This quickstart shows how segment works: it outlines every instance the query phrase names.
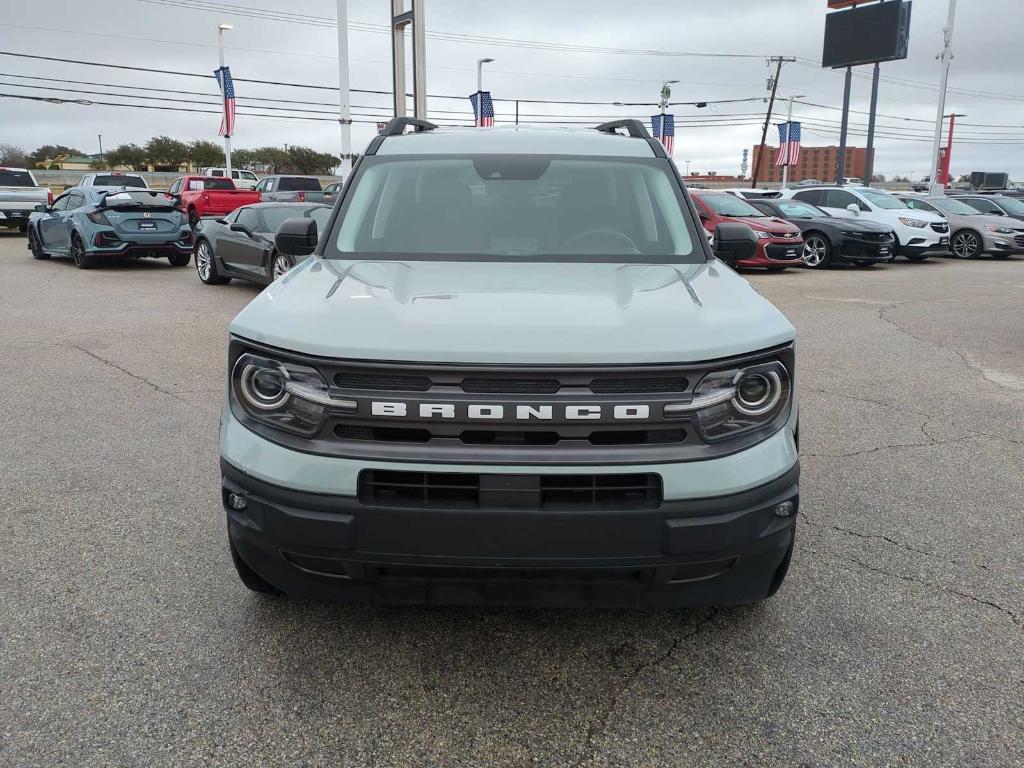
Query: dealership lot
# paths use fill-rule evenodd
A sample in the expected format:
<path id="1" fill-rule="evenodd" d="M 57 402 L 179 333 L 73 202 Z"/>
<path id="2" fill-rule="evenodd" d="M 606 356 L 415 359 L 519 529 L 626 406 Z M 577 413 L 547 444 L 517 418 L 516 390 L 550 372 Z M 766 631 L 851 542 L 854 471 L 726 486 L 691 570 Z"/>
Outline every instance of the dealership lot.
<path id="1" fill-rule="evenodd" d="M 760 766 L 931 765 L 1007 766 L 1024 763 L 1024 472 L 1024 259 L 898 263 L 870 268 L 749 275 L 756 286 L 788 315 L 800 332 L 802 477 L 801 521 L 792 572 L 779 595 L 755 608 L 650 613 L 327 606 L 255 597 L 239 584 L 228 555 L 219 492 L 217 425 L 223 391 L 227 323 L 260 289 L 243 284 L 203 287 L 193 271 L 147 260 L 82 272 L 65 261 L 33 262 L 19 235 L 0 233 L 0 348 L 4 365 L 0 426 L 0 517 L 5 535 L 0 579 L 0 761 L 5 765 L 756 765 Z"/>

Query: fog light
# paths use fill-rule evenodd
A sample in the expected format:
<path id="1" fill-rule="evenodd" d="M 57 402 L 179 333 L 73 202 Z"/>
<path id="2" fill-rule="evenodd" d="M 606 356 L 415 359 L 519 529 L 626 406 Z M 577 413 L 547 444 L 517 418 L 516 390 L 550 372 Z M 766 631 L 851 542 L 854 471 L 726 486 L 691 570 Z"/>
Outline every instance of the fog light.
<path id="1" fill-rule="evenodd" d="M 795 506 L 792 501 L 783 501 L 776 505 L 775 510 L 775 515 L 782 518 L 790 517 L 794 514 Z"/>
<path id="2" fill-rule="evenodd" d="M 245 496 L 235 493 L 229 493 L 227 498 L 230 508 L 237 511 L 245 510 L 247 506 L 247 500 Z"/>

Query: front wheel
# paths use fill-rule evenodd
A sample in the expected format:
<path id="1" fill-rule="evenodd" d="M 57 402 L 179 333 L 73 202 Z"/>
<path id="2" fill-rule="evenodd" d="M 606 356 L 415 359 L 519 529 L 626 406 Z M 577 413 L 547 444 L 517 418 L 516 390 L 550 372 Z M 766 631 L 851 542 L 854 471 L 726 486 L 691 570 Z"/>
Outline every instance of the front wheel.
<path id="1" fill-rule="evenodd" d="M 272 259 L 272 264 L 271 275 L 273 280 L 276 280 L 288 272 L 294 265 L 292 258 L 286 254 L 275 253 Z"/>
<path id="2" fill-rule="evenodd" d="M 83 244 L 76 232 L 72 237 L 70 252 L 71 257 L 76 266 L 80 269 L 91 269 L 94 265 L 94 260 L 86 252 Z"/>
<path id="3" fill-rule="evenodd" d="M 206 239 L 200 239 L 196 245 L 195 260 L 195 264 L 198 276 L 203 283 L 209 285 L 217 285 L 229 283 L 230 278 L 222 276 L 218 273 L 212 247 Z"/>
<path id="4" fill-rule="evenodd" d="M 195 230 L 201 220 L 195 208 L 188 208 L 188 221 L 191 228 Z"/>
<path id="5" fill-rule="evenodd" d="M 965 230 L 956 233 L 953 237 L 951 245 L 951 249 L 953 253 L 957 258 L 966 259 L 971 259 L 976 257 L 981 254 L 983 247 L 980 237 L 975 233 L 969 230 Z"/>
<path id="6" fill-rule="evenodd" d="M 831 244 L 825 236 L 815 233 L 806 237 L 804 245 L 804 249 L 802 257 L 804 265 L 810 268 L 823 268 L 828 267 L 831 261 Z"/>
<path id="7" fill-rule="evenodd" d="M 168 260 L 171 266 L 178 267 L 183 267 L 188 265 L 191 259 L 191 253 L 187 253 L 183 254 L 179 254 L 168 256 Z"/>
<path id="8" fill-rule="evenodd" d="M 48 260 L 51 255 L 43 251 L 42 246 L 34 229 L 28 232 L 28 247 L 34 259 L 41 260 Z"/>

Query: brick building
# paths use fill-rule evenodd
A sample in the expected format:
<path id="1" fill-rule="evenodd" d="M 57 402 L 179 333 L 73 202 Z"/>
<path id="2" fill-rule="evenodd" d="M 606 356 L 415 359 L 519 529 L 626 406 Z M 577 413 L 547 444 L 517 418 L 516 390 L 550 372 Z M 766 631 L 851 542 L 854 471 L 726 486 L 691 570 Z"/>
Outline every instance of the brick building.
<path id="1" fill-rule="evenodd" d="M 823 147 L 801 146 L 798 163 L 789 167 L 788 180 L 794 182 L 806 179 L 816 179 L 822 182 L 831 183 L 835 181 L 839 150 L 839 146 L 827 146 Z M 762 163 L 758 175 L 759 182 L 782 183 L 782 167 L 774 164 L 779 151 L 777 147 L 764 147 L 759 145 L 753 148 L 753 163 Z M 846 159 L 845 176 L 864 179 L 867 157 L 867 149 L 860 147 L 846 147 Z M 762 161 L 762 149 L 766 150 Z"/>

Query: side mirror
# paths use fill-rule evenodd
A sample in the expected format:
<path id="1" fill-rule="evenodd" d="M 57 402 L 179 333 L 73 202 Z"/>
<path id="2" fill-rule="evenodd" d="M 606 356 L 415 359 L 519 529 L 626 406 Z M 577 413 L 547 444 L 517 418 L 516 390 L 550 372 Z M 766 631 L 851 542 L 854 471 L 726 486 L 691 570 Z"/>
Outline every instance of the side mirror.
<path id="1" fill-rule="evenodd" d="M 757 252 L 758 242 L 757 236 L 749 226 L 736 222 L 726 222 L 718 225 L 715 230 L 712 245 L 712 249 L 718 259 L 731 266 L 735 266 L 738 261 L 753 258 Z"/>
<path id="2" fill-rule="evenodd" d="M 231 232 L 240 232 L 252 237 L 252 232 L 248 228 L 243 225 L 236 222 L 231 224 L 229 228 Z"/>
<path id="3" fill-rule="evenodd" d="M 286 220 L 279 228 L 275 237 L 275 244 L 278 251 L 287 256 L 304 257 L 313 253 L 317 245 L 318 239 L 318 231 L 316 221 L 311 218 L 301 217 L 294 217 Z"/>
<path id="4" fill-rule="evenodd" d="M 859 216 L 861 212 L 860 206 L 855 203 L 851 203 L 845 208 L 856 216 Z"/>
<path id="5" fill-rule="evenodd" d="M 50 209 L 48 205 L 44 204 L 38 204 L 33 207 L 35 212 L 43 213 L 47 213 Z"/>

